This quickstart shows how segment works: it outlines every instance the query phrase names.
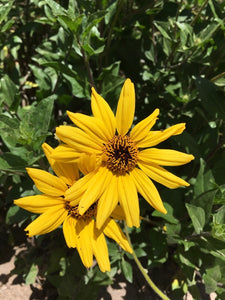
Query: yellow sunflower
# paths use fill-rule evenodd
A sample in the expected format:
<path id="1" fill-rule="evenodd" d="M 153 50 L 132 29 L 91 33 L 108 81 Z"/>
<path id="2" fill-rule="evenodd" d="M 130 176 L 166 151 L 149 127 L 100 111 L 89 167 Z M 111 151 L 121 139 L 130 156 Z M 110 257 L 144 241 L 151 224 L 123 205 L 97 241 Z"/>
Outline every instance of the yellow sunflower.
<path id="1" fill-rule="evenodd" d="M 105 221 L 110 215 L 119 202 L 125 214 L 127 225 L 138 227 L 140 223 L 138 193 L 142 195 L 152 207 L 163 213 L 167 213 L 159 194 L 151 179 L 164 185 L 169 188 L 176 188 L 180 186 L 189 186 L 189 183 L 166 170 L 161 166 L 177 166 L 185 164 L 194 159 L 193 155 L 188 154 L 173 150 L 152 148 L 154 146 L 174 135 L 181 134 L 185 128 L 185 123 L 181 123 L 173 126 L 162 131 L 150 131 L 156 121 L 159 114 L 159 109 L 157 109 L 150 115 L 136 125 L 131 130 L 135 109 L 135 95 L 134 86 L 130 79 L 126 79 L 121 92 L 115 117 L 106 101 L 92 88 L 91 104 L 93 116 L 88 116 L 78 113 L 67 112 L 68 116 L 77 127 L 71 126 L 60 126 L 56 128 L 56 133 L 59 139 L 65 143 L 58 146 L 53 153 L 53 157 L 57 160 L 61 160 L 66 162 L 77 161 L 81 154 L 84 153 L 96 156 L 96 169 L 74 184 L 65 194 L 67 201 L 73 201 L 81 189 L 84 193 L 79 204 L 78 208 L 81 215 L 85 213 L 91 205 L 98 201 L 97 220 L 97 228 L 101 228 Z"/>
<path id="2" fill-rule="evenodd" d="M 60 162 L 56 162 L 51 156 L 53 150 L 48 144 L 43 144 L 43 149 L 48 160 L 57 177 L 45 171 L 31 168 L 27 168 L 27 172 L 34 182 L 37 187 L 43 194 L 21 198 L 14 201 L 15 204 L 31 212 L 36 213 L 41 215 L 25 228 L 29 237 L 36 235 L 45 234 L 54 230 L 63 223 L 63 232 L 68 247 L 77 248 L 82 261 L 85 267 L 91 267 L 93 263 L 93 255 L 94 255 L 102 272 L 110 271 L 110 265 L 107 244 L 106 245 L 105 235 L 113 239 L 125 250 L 131 253 L 133 252 L 126 238 L 118 224 L 113 218 L 107 218 L 101 230 L 97 229 L 95 219 L 97 207 L 97 202 L 90 206 L 82 216 L 78 211 L 78 204 L 82 195 L 80 192 L 74 200 L 73 198 L 73 204 L 68 200 L 65 199 L 65 193 L 72 184 L 79 181 L 79 175 L 78 168 L 76 163 L 67 164 Z M 114 215 L 117 215 L 120 220 L 124 218 L 121 208 L 118 206 L 115 211 Z"/>

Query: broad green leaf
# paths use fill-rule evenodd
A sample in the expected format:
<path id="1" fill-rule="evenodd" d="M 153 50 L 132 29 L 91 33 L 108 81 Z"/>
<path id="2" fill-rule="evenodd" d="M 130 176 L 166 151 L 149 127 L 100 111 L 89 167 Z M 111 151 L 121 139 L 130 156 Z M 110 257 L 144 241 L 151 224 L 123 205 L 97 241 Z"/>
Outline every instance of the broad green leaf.
<path id="1" fill-rule="evenodd" d="M 189 39 L 190 41 L 193 34 L 193 27 L 190 25 L 186 23 L 176 22 L 177 25 L 180 30 L 179 33 L 180 33 L 180 37 L 181 43 L 183 47 L 187 47 L 187 43 Z"/>
<path id="2" fill-rule="evenodd" d="M 169 204 L 165 202 L 164 205 L 167 211 L 167 214 L 160 213 L 159 211 L 154 210 L 152 214 L 153 217 L 158 217 L 162 218 L 168 222 L 172 224 L 177 224 L 179 221 L 174 217 L 173 212 L 174 208 Z"/>
<path id="3" fill-rule="evenodd" d="M 205 223 L 205 214 L 204 210 L 200 207 L 195 206 L 187 203 L 186 205 L 185 205 L 188 211 L 188 213 L 192 221 L 192 223 L 194 227 L 196 233 L 199 234 L 201 233 L 204 227 Z"/>
<path id="4" fill-rule="evenodd" d="M 225 204 L 225 183 L 224 185 L 218 186 L 218 189 L 215 195 L 214 202 L 214 204 Z"/>
<path id="5" fill-rule="evenodd" d="M 213 219 L 212 236 L 215 238 L 222 241 L 225 241 L 225 205 L 223 205 L 218 211 L 217 213 L 213 215 Z"/>
<path id="6" fill-rule="evenodd" d="M 45 3 L 47 3 L 51 9 L 54 16 L 57 16 L 66 14 L 66 12 L 64 8 L 59 4 L 55 1 L 53 0 L 49 0 Z"/>
<path id="7" fill-rule="evenodd" d="M 69 83 L 71 88 L 72 94 L 76 97 L 81 98 L 85 98 L 86 96 L 84 87 L 80 82 L 79 83 L 77 79 L 66 74 L 63 74 L 63 76 Z M 88 96 L 90 97 L 90 91 Z"/>
<path id="8" fill-rule="evenodd" d="M 215 32 L 218 28 L 220 25 L 217 23 L 210 23 L 212 24 L 208 24 L 201 32 L 200 30 L 200 34 L 199 37 L 201 42 L 204 43 L 209 41 L 213 36 Z"/>
<path id="9" fill-rule="evenodd" d="M 216 291 L 218 282 L 220 281 L 221 277 L 221 272 L 219 264 L 214 266 L 206 270 L 206 272 L 203 276 L 204 281 L 205 285 L 206 293 L 209 294 Z"/>
<path id="10" fill-rule="evenodd" d="M 212 235 L 214 238 L 222 241 L 225 242 L 225 224 L 221 224 L 213 223 L 212 231 Z"/>
<path id="11" fill-rule="evenodd" d="M 13 81 L 10 79 L 8 75 L 5 75 L 5 76 L 1 78 L 0 83 L 0 96 L 1 100 L 0 101 L 4 101 L 9 107 L 11 106 L 14 100 L 15 96 L 17 92 L 17 88 Z"/>
<path id="12" fill-rule="evenodd" d="M 83 28 L 82 37 L 83 41 L 86 37 L 86 36 L 90 34 L 93 27 L 99 23 L 100 23 L 103 18 L 104 18 L 105 14 L 105 12 L 103 11 L 99 11 L 90 15 L 87 19 L 83 18 Z"/>
<path id="13" fill-rule="evenodd" d="M 6 153 L 2 153 L 4 154 L 0 156 L 0 170 L 3 171 L 15 172 L 16 171 L 24 172 L 25 170 L 26 165 L 27 167 L 27 162 L 20 157 L 15 155 L 14 154 L 5 152 Z"/>
<path id="14" fill-rule="evenodd" d="M 64 15 L 62 16 L 58 16 L 58 19 L 63 26 L 64 27 L 68 28 L 75 34 L 77 34 L 77 30 L 78 31 L 80 27 L 82 22 L 82 18 L 84 17 L 83 13 L 82 15 L 78 15 L 74 20 L 70 18 L 69 17 Z"/>
<path id="15" fill-rule="evenodd" d="M 105 16 L 105 24 L 109 24 L 110 21 L 114 14 L 115 14 L 118 3 L 117 5 L 117 1 L 115 1 L 115 2 L 110 5 L 111 6 L 108 6 L 106 15 Z"/>
<path id="16" fill-rule="evenodd" d="M 195 81 L 197 89 L 198 89 L 201 100 L 202 105 L 209 115 L 213 117 L 214 118 L 215 116 L 220 118 L 224 118 L 225 112 L 225 96 L 219 95 L 217 92 L 217 87 L 212 83 L 206 79 L 201 77 L 197 77 Z"/>
<path id="17" fill-rule="evenodd" d="M 54 61 L 50 61 L 52 62 L 44 62 L 40 65 L 52 67 L 54 69 L 58 72 L 60 72 L 69 76 L 76 77 L 77 77 L 77 72 L 76 72 L 68 67 L 68 66 L 60 62 Z"/>
<path id="18" fill-rule="evenodd" d="M 20 127 L 20 143 L 27 145 L 31 145 L 35 149 L 39 149 L 41 145 L 44 141 L 48 133 L 49 124 L 51 119 L 51 115 L 53 107 L 53 103 L 56 97 L 55 94 L 51 96 L 41 100 L 38 104 L 34 103 L 30 107 L 26 107 L 20 111 L 21 118 Z"/>
<path id="19" fill-rule="evenodd" d="M 189 260 L 190 259 L 186 257 L 181 253 L 178 254 L 180 260 L 182 264 L 187 265 L 187 266 L 192 268 L 195 269 L 196 269 L 196 266 Z"/>
<path id="20" fill-rule="evenodd" d="M 25 278 L 25 282 L 27 285 L 32 284 L 35 282 L 36 277 L 38 273 L 38 266 L 36 264 L 32 264 L 28 273 Z"/>
<path id="21" fill-rule="evenodd" d="M 12 0 L 8 1 L 9 2 L 3 4 L 2 2 L 0 5 L 0 25 L 7 17 L 7 16 L 9 13 L 13 5 L 14 1 L 15 0 Z"/>
<path id="22" fill-rule="evenodd" d="M 131 264 L 128 262 L 122 257 L 121 264 L 121 269 L 124 275 L 128 282 L 132 283 L 133 281 L 133 273 Z"/>
<path id="23" fill-rule="evenodd" d="M 170 40 L 171 39 L 167 32 L 168 29 L 169 31 L 169 23 L 167 22 L 157 21 L 157 22 L 155 21 L 153 22 L 156 27 L 165 38 Z"/>
<path id="24" fill-rule="evenodd" d="M 105 46 L 104 45 L 99 47 L 96 49 L 95 49 L 89 44 L 86 44 L 82 45 L 82 48 L 86 51 L 89 56 L 95 55 L 99 54 L 103 52 Z"/>
<path id="25" fill-rule="evenodd" d="M 6 224 L 17 224 L 21 222 L 24 222 L 31 214 L 31 213 L 27 211 L 22 209 L 19 207 L 15 205 L 12 205 L 8 210 L 6 216 Z"/>
<path id="26" fill-rule="evenodd" d="M 203 209 L 205 214 L 205 221 L 207 224 L 210 218 L 211 213 L 214 200 L 215 195 L 217 191 L 216 189 L 213 190 L 207 191 L 203 193 L 195 199 L 194 200 L 194 201 L 190 203 L 193 204 Z"/>
<path id="27" fill-rule="evenodd" d="M 217 213 L 213 215 L 213 222 L 215 222 L 217 224 L 225 224 L 225 205 L 223 205 L 217 212 Z"/>

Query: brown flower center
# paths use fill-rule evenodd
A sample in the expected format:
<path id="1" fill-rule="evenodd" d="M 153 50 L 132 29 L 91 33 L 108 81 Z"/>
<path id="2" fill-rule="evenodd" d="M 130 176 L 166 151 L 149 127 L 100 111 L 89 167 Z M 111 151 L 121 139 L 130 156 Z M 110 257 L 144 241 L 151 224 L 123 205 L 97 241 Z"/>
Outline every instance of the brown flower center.
<path id="1" fill-rule="evenodd" d="M 82 219 L 86 220 L 91 218 L 96 215 L 97 206 L 97 202 L 96 202 L 88 208 L 88 210 L 82 215 L 80 215 L 78 209 L 78 205 L 74 206 L 72 206 L 71 207 L 70 202 L 67 201 L 65 205 L 66 210 L 68 210 L 68 214 L 72 217 L 78 219 Z"/>
<path id="2" fill-rule="evenodd" d="M 121 175 L 131 171 L 134 169 L 137 163 L 138 153 L 138 148 L 128 135 L 123 136 L 121 135 L 115 135 L 106 145 L 105 143 L 103 147 L 104 159 L 105 163 L 108 169 L 112 171 L 113 173 Z"/>

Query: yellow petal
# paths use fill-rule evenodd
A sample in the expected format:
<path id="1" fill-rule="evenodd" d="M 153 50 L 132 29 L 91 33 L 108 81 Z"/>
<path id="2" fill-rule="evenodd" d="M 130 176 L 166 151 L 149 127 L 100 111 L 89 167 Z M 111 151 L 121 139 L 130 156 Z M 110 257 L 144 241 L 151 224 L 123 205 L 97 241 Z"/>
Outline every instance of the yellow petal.
<path id="1" fill-rule="evenodd" d="M 25 231 L 28 231 L 28 236 L 31 237 L 31 236 L 45 234 L 54 230 L 60 226 L 63 222 L 65 219 L 67 215 L 67 211 L 65 209 L 64 205 L 58 205 L 51 208 L 45 212 L 37 218 L 30 224 L 25 228 Z"/>
<path id="2" fill-rule="evenodd" d="M 117 220 L 125 220 L 125 214 L 121 206 L 122 205 L 117 205 L 115 209 L 113 211 L 111 215 L 111 217 Z"/>
<path id="3" fill-rule="evenodd" d="M 78 165 L 75 163 L 66 163 L 58 161 L 52 158 L 52 153 L 54 149 L 50 147 L 47 143 L 43 143 L 42 147 L 47 158 L 49 162 L 57 176 L 61 178 L 66 184 L 71 185 L 77 180 L 79 179 L 79 174 Z"/>
<path id="4" fill-rule="evenodd" d="M 104 226 L 103 230 L 106 235 L 110 238 L 115 240 L 119 245 L 121 247 L 126 251 L 130 253 L 132 253 L 133 252 L 126 237 L 122 231 L 120 227 L 113 219 L 109 219 Z"/>
<path id="5" fill-rule="evenodd" d="M 96 118 L 98 118 L 104 123 L 106 128 L 107 128 L 109 136 L 108 135 L 109 139 L 113 137 L 115 133 L 116 129 L 116 123 L 114 115 L 110 107 L 106 101 L 96 92 L 94 88 L 92 88 L 91 103 L 92 110 L 93 114 Z"/>
<path id="6" fill-rule="evenodd" d="M 109 259 L 108 248 L 106 242 L 105 237 L 102 231 L 98 230 L 94 225 L 94 235 L 92 242 L 94 255 L 96 259 L 100 269 L 103 272 L 110 271 L 110 264 Z M 94 224 L 94 220 L 92 220 L 93 224 Z"/>
<path id="7" fill-rule="evenodd" d="M 78 162 L 78 166 L 81 172 L 85 175 L 95 170 L 96 168 L 96 154 L 94 153 L 91 155 L 83 153 L 82 153 Z"/>
<path id="8" fill-rule="evenodd" d="M 66 243 L 69 248 L 75 248 L 77 245 L 77 238 L 75 230 L 75 228 L 77 220 L 68 215 L 65 220 L 63 224 L 63 231 Z"/>
<path id="9" fill-rule="evenodd" d="M 81 219 L 76 223 L 75 230 L 77 237 L 77 249 L 79 253 L 81 259 L 84 266 L 88 268 L 92 266 L 93 262 L 93 248 L 92 244 L 94 232 L 93 234 L 93 226 L 92 221 L 94 220 L 89 221 L 86 221 L 82 219 Z"/>
<path id="10" fill-rule="evenodd" d="M 64 144 L 60 144 L 62 145 L 57 146 L 53 151 L 51 155 L 52 158 L 58 161 L 60 161 L 66 163 L 74 163 L 78 161 L 80 157 L 80 152 L 78 152 L 73 148 L 72 148 L 68 145 Z"/>
<path id="11" fill-rule="evenodd" d="M 37 169 L 31 168 L 26 168 L 27 172 L 34 182 L 37 188 L 42 192 L 48 195 L 53 196 L 60 196 L 64 195 L 65 191 L 67 190 L 67 186 L 62 179 L 55 176 L 45 171 Z"/>
<path id="12" fill-rule="evenodd" d="M 65 201 L 71 201 L 70 205 L 74 206 L 78 204 L 77 199 L 79 199 L 81 195 L 85 194 L 84 193 L 87 189 L 89 185 L 89 183 L 92 178 L 96 173 L 98 171 L 94 171 L 86 175 L 73 184 L 66 192 L 65 195 Z"/>
<path id="13" fill-rule="evenodd" d="M 142 163 L 138 162 L 139 167 L 143 170 L 143 172 L 147 174 L 150 178 L 169 188 L 173 189 L 182 186 L 189 186 L 189 183 L 188 183 L 184 180 L 178 177 L 161 167 L 157 165 L 153 164 Z"/>
<path id="14" fill-rule="evenodd" d="M 129 130 L 132 124 L 134 116 L 135 108 L 135 94 L 134 85 L 129 78 L 125 82 L 121 91 L 120 97 L 118 103 L 116 114 L 116 120 L 117 130 L 120 135 L 126 135 Z"/>
<path id="15" fill-rule="evenodd" d="M 185 123 L 180 123 L 161 131 L 150 131 L 146 137 L 146 138 L 137 143 L 137 146 L 141 148 L 152 147 L 164 141 L 170 137 L 174 135 L 178 135 L 182 133 L 184 131 L 185 127 Z"/>
<path id="16" fill-rule="evenodd" d="M 118 184 L 119 200 L 126 217 L 126 221 L 128 226 L 131 227 L 133 226 L 138 227 L 140 226 L 140 221 L 139 216 L 140 214 L 139 209 L 139 205 L 136 187 L 132 179 L 129 174 L 125 174 L 127 175 L 117 176 Z"/>
<path id="17" fill-rule="evenodd" d="M 137 168 L 136 168 L 131 172 L 131 176 L 132 176 L 136 186 L 137 190 L 150 205 L 157 210 L 165 214 L 167 213 L 166 209 L 164 207 L 163 203 L 159 194 L 155 186 L 149 178 L 145 175 L 143 171 Z"/>
<path id="18" fill-rule="evenodd" d="M 136 143 L 140 141 L 144 138 L 146 137 L 150 130 L 154 125 L 157 119 L 157 117 L 159 113 L 159 109 L 155 109 L 155 111 L 149 116 L 143 120 L 138 123 L 132 130 L 130 134 L 131 139 L 136 142 Z"/>
<path id="19" fill-rule="evenodd" d="M 96 202 L 104 191 L 106 187 L 110 182 L 110 180 L 112 177 L 112 173 L 107 169 L 103 167 L 99 168 L 95 175 L 93 176 L 88 185 L 88 188 L 82 197 L 80 202 L 79 205 L 79 212 L 82 216 L 86 210 L 95 202 Z M 86 175 L 87 176 L 90 174 Z"/>
<path id="20" fill-rule="evenodd" d="M 98 118 L 90 116 L 85 115 L 80 113 L 74 113 L 67 111 L 67 113 L 69 117 L 72 121 L 76 125 L 83 130 L 95 140 L 96 139 L 100 139 L 103 143 L 109 139 L 110 139 L 110 135 L 104 122 Z"/>
<path id="21" fill-rule="evenodd" d="M 95 152 L 97 153 L 102 151 L 102 141 L 98 139 L 93 140 L 90 136 L 80 129 L 75 127 L 67 126 L 62 125 L 56 128 L 56 133 L 59 138 L 65 143 L 67 144 L 79 153 L 80 152 L 85 152 L 91 154 Z"/>
<path id="22" fill-rule="evenodd" d="M 18 206 L 31 212 L 39 214 L 43 213 L 50 208 L 54 206 L 61 205 L 59 204 L 65 205 L 65 202 L 63 198 L 49 197 L 51 196 L 45 195 L 36 195 L 34 196 L 29 196 L 14 200 L 14 204 L 18 205 Z"/>
<path id="23" fill-rule="evenodd" d="M 105 222 L 108 218 L 117 205 L 118 203 L 118 196 L 117 177 L 113 175 L 110 181 L 110 184 L 106 187 L 105 191 L 100 198 L 98 202 L 97 210 L 96 223 L 97 228 L 100 229 Z"/>
<path id="24" fill-rule="evenodd" d="M 150 148 L 139 152 L 138 156 L 138 160 L 142 161 L 141 162 L 158 164 L 164 166 L 179 166 L 187 163 L 194 159 L 194 156 L 188 154 L 173 150 L 165 149 Z"/>

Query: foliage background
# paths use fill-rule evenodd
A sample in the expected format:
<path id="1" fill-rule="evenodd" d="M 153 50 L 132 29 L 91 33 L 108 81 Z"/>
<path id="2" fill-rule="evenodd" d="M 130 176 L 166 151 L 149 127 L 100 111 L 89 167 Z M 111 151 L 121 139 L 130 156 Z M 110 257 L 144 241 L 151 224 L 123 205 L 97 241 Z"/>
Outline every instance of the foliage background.
<path id="1" fill-rule="evenodd" d="M 30 166 L 49 169 L 40 145 L 46 140 L 52 147 L 57 145 L 54 135 L 55 127 L 68 121 L 66 110 L 90 114 L 90 88 L 93 84 L 99 93 L 115 108 L 124 79 L 128 77 L 134 82 L 136 93 L 136 122 L 147 116 L 156 108 L 160 108 L 160 119 L 153 129 L 162 129 L 180 122 L 186 122 L 188 128 L 182 135 L 171 138 L 160 146 L 195 154 L 196 160 L 188 165 L 173 169 L 176 174 L 189 180 L 191 187 L 172 190 L 156 185 L 169 212 L 165 216 L 153 210 L 140 198 L 143 219 L 140 229 L 130 229 L 132 242 L 139 258 L 155 283 L 173 299 L 180 299 L 189 291 L 195 299 L 201 299 L 201 285 L 207 294 L 215 291 L 218 299 L 225 299 L 225 153 L 224 149 L 225 81 L 225 2 L 210 0 L 183 1 L 101 0 L 66 0 L 60 1 L 46 0 L 2 0 L 0 6 L 0 195 L 0 263 L 6 262 L 13 254 L 16 246 L 26 245 L 26 249 L 16 257 L 14 273 L 19 274 L 28 285 L 38 281 L 47 286 L 46 299 L 98 299 L 100 287 L 117 282 L 123 277 L 137 289 L 137 297 L 145 295 L 144 281 L 139 278 L 131 257 L 119 249 L 108 239 L 112 271 L 106 274 L 101 273 L 96 266 L 89 270 L 83 268 L 76 250 L 67 249 L 60 228 L 48 235 L 27 239 L 23 230 L 35 216 L 13 205 L 14 199 L 38 192 L 26 173 L 25 167 Z"/>

